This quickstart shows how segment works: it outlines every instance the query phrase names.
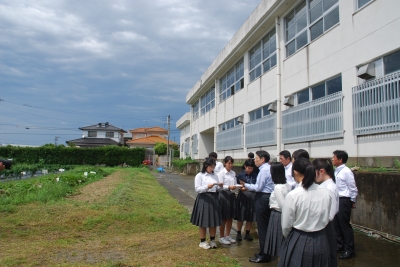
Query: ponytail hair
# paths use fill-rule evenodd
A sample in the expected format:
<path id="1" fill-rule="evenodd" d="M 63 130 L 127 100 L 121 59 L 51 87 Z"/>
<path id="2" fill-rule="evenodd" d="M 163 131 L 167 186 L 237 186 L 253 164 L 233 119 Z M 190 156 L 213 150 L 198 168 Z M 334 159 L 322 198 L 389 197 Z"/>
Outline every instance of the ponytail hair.
<path id="1" fill-rule="evenodd" d="M 333 179 L 334 182 L 335 180 L 334 172 L 331 159 L 327 158 L 318 158 L 314 160 L 313 161 L 312 163 L 315 169 L 318 170 L 324 169 L 328 176 Z"/>
<path id="2" fill-rule="evenodd" d="M 216 164 L 216 160 L 213 158 L 206 158 L 204 162 L 203 161 L 203 166 L 201 171 L 202 173 L 206 173 L 207 167 L 210 166 L 214 165 L 215 166 Z"/>
<path id="3" fill-rule="evenodd" d="M 314 167 L 307 158 L 299 158 L 293 163 L 292 170 L 296 171 L 304 176 L 302 183 L 303 188 L 306 190 L 313 184 L 316 176 Z"/>

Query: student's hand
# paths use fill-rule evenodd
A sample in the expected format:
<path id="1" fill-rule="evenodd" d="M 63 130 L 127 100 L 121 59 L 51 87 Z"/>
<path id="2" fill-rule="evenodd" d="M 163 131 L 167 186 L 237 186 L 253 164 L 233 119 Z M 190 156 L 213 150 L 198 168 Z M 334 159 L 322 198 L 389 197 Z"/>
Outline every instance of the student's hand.
<path id="1" fill-rule="evenodd" d="M 228 189 L 232 190 L 236 189 L 236 186 L 233 185 L 228 187 L 230 188 Z"/>
<path id="2" fill-rule="evenodd" d="M 214 185 L 215 184 L 208 184 L 208 189 L 211 189 Z"/>
<path id="3" fill-rule="evenodd" d="M 247 189 L 243 186 L 243 187 L 239 189 L 242 191 L 247 191 Z"/>
<path id="4" fill-rule="evenodd" d="M 355 209 L 356 207 L 356 203 L 354 202 L 352 202 L 352 209 Z"/>
<path id="5" fill-rule="evenodd" d="M 244 187 L 245 183 L 243 180 L 240 180 L 240 184 Z"/>

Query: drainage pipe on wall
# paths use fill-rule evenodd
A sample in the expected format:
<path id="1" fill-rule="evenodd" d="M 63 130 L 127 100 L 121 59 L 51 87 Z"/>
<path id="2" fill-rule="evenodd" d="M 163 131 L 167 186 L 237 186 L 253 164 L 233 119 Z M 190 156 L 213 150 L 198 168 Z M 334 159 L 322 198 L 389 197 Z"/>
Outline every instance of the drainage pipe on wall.
<path id="1" fill-rule="evenodd" d="M 276 99 L 277 111 L 276 117 L 277 125 L 277 132 L 276 130 L 277 138 L 277 156 L 279 160 L 279 153 L 282 149 L 282 116 L 281 95 L 281 51 L 280 47 L 281 35 L 281 30 L 279 22 L 279 17 L 275 17 L 276 31 L 276 45 L 277 53 L 276 51 L 277 59 L 276 73 L 277 79 L 277 101 Z"/>

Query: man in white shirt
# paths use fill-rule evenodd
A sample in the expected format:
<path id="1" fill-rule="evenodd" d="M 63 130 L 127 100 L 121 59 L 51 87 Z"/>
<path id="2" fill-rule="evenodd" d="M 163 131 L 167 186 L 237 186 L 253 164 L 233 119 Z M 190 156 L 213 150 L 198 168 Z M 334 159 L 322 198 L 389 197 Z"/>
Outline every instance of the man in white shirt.
<path id="1" fill-rule="evenodd" d="M 211 152 L 209 155 L 210 158 L 214 158 L 216 162 L 216 165 L 214 169 L 214 173 L 217 174 L 222 170 L 223 170 L 224 167 L 222 163 L 217 160 L 217 153 L 215 152 Z"/>
<path id="2" fill-rule="evenodd" d="M 292 175 L 292 160 L 290 152 L 286 150 L 284 150 L 279 153 L 279 161 L 284 165 L 285 169 L 285 174 L 287 182 L 291 187 L 291 189 L 293 189 L 295 188 L 297 184 Z"/>
<path id="3" fill-rule="evenodd" d="M 338 259 L 348 259 L 354 256 L 354 235 L 352 227 L 350 223 L 351 209 L 356 207 L 355 203 L 358 191 L 352 171 L 345 165 L 349 156 L 345 151 L 337 150 L 333 152 L 332 163 L 336 167 L 335 172 L 335 179 L 339 197 L 339 211 L 334 220 L 335 230 L 337 237 L 337 251 L 341 253 Z"/>

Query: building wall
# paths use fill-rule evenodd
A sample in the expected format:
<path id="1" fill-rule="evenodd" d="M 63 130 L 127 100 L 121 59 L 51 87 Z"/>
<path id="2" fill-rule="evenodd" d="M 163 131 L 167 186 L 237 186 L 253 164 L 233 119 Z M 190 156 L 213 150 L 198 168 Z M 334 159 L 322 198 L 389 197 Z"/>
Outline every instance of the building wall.
<path id="1" fill-rule="evenodd" d="M 113 138 L 109 138 L 117 142 L 120 142 L 120 133 L 117 131 L 101 131 L 97 130 L 97 136 L 95 137 L 88 137 L 88 131 L 83 131 L 83 136 L 86 138 L 108 138 L 110 137 L 106 137 L 106 132 L 114 132 L 114 136 Z"/>
<path id="2" fill-rule="evenodd" d="M 358 10 L 355 9 L 355 0 L 339 0 L 340 22 L 290 56 L 286 58 L 284 18 L 302 1 L 287 1 L 281 4 L 277 1 L 263 0 L 257 8 L 203 75 L 201 79 L 203 83 L 197 83 L 187 95 L 186 99 L 189 106 L 201 98 L 202 93 L 210 88 L 213 83 L 216 89 L 215 108 L 206 113 L 190 123 L 191 134 L 200 133 L 198 159 L 202 158 L 212 150 L 210 143 L 215 142 L 215 136 L 221 123 L 242 116 L 244 125 L 250 121 L 249 112 L 275 101 L 279 97 L 281 101 L 287 96 L 320 83 L 338 75 L 342 77 L 343 115 L 343 137 L 339 138 L 288 144 L 281 144 L 280 149 L 286 149 L 292 152 L 297 149 L 302 148 L 307 149 L 312 157 L 330 156 L 335 149 L 345 149 L 351 157 L 394 156 L 400 155 L 397 148 L 400 143 L 396 132 L 363 136 L 354 136 L 353 128 L 352 88 L 360 84 L 360 80 L 357 76 L 357 68 L 388 54 L 400 49 L 400 35 L 396 34 L 400 26 L 399 12 L 400 1 L 396 0 L 379 1 L 375 0 Z M 249 50 L 274 27 L 276 16 L 281 26 L 278 30 L 280 48 L 277 52 L 281 58 L 279 62 L 281 73 L 281 94 L 277 95 L 278 73 L 280 69 L 276 66 L 253 81 L 249 83 Z M 235 60 L 244 56 L 244 73 L 245 81 L 244 88 L 220 103 L 219 98 L 219 79 L 235 64 Z M 229 154 L 235 158 L 246 158 L 247 152 L 265 149 L 275 156 L 279 153 L 277 145 L 260 147 L 244 147 L 240 149 L 221 151 L 217 151 L 220 159 Z M 281 105 L 283 111 L 290 107 Z M 212 131 L 214 139 L 210 140 Z"/>

